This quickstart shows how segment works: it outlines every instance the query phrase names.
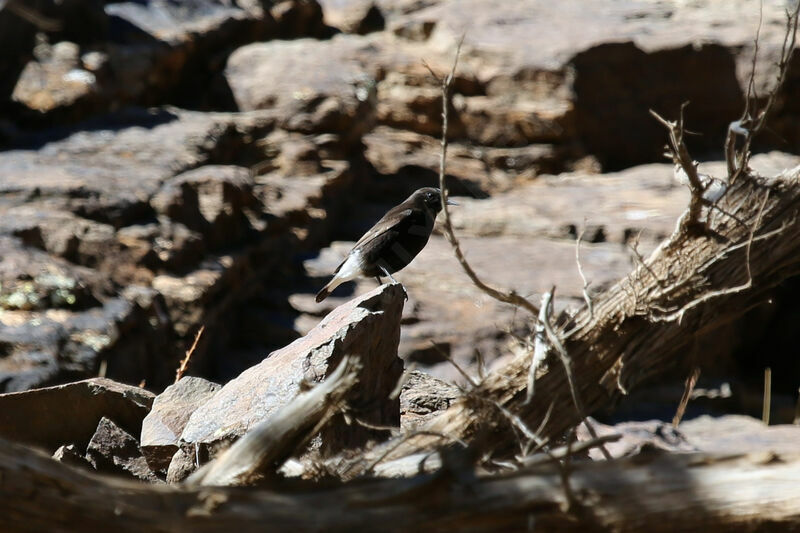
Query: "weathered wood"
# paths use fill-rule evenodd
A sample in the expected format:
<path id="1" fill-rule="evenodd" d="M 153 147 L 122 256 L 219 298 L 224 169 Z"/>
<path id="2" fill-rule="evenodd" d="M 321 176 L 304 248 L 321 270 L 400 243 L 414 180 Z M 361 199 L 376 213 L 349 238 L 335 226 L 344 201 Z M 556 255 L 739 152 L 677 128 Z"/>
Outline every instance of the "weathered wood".
<path id="1" fill-rule="evenodd" d="M 584 307 L 569 324 L 561 324 L 560 333 L 572 330 L 563 343 L 571 359 L 579 393 L 588 414 L 608 404 L 616 395 L 623 394 L 641 382 L 684 360 L 692 343 L 766 300 L 770 289 L 800 272 L 800 218 L 800 166 L 774 178 L 742 175 L 713 208 L 704 207 L 700 221 L 708 221 L 705 234 L 676 231 L 631 273 L 594 302 L 592 314 Z M 519 440 L 511 437 L 511 422 L 498 406 L 515 416 L 529 428 L 538 428 L 552 404 L 552 412 L 538 434 L 545 438 L 558 437 L 579 421 L 562 365 L 551 359 L 536 380 L 535 396 L 529 404 L 526 399 L 531 354 L 524 354 L 489 376 L 471 393 L 424 426 L 429 432 L 398 443 L 390 441 L 340 469 L 344 478 L 359 476 L 369 464 L 392 448 L 387 460 L 430 450 L 456 439 L 468 442 L 489 436 L 509 453 Z"/>
<path id="2" fill-rule="evenodd" d="M 523 531 L 533 524 L 537 531 L 589 531 L 599 529 L 627 532 L 722 531 L 760 530 L 789 531 L 800 527 L 800 455 L 779 457 L 771 454 L 732 456 L 651 454 L 620 461 L 574 463 L 570 478 L 573 507 L 569 511 L 559 469 L 552 464 L 526 469 L 513 474 L 479 477 L 447 466 L 437 474 L 397 479 L 378 479 L 334 485 L 315 484 L 276 487 L 272 490 L 213 487 L 156 486 L 123 481 L 80 472 L 31 449 L 4 441 L 0 443 L 0 530 L 5 532 L 74 531 L 156 532 L 343 531 Z"/>

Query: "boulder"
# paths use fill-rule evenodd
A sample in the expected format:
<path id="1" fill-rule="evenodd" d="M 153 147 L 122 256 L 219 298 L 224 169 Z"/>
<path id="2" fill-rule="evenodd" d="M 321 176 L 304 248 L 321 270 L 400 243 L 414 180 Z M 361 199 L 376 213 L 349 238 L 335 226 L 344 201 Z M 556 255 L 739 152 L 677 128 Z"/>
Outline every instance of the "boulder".
<path id="1" fill-rule="evenodd" d="M 16 13 L 39 14 L 16 21 L 21 28 L 8 32 L 21 40 L 11 48 L 19 53 L 4 70 L 11 78 L 0 90 L 17 79 L 20 69 L 33 49 L 36 58 L 26 63 L 14 90 L 14 98 L 29 113 L 19 112 L 20 120 L 39 126 L 76 120 L 131 104 L 150 105 L 167 101 L 190 107 L 232 108 L 230 90 L 220 75 L 224 59 L 233 47 L 250 42 L 278 37 L 287 38 L 328 35 L 319 5 L 313 0 L 287 0 L 275 3 L 259 0 L 233 3 L 222 0 L 197 0 L 181 3 L 153 1 L 122 2 L 37 0 L 25 9 L 16 7 L 22 1 L 10 0 L 0 19 L 0 30 L 7 25 L 3 18 L 19 19 Z M 43 26 L 36 18 L 49 21 L 45 28 L 52 46 L 45 42 L 34 48 L 32 40 L 36 26 Z"/>
<path id="2" fill-rule="evenodd" d="M 251 427 L 289 403 L 306 384 L 323 381 L 345 354 L 357 354 L 362 362 L 357 393 L 349 402 L 355 410 L 352 415 L 370 424 L 386 426 L 400 426 L 399 401 L 387 399 L 402 373 L 402 363 L 397 357 L 397 345 L 400 333 L 400 319 L 405 293 L 399 284 L 387 284 L 338 307 L 305 336 L 266 357 L 261 363 L 247 370 L 226 385 L 192 414 L 180 438 L 187 443 L 211 444 L 241 436 Z M 345 448 L 363 445 L 367 441 L 384 435 L 355 423 L 350 426 L 338 415 L 321 433 L 322 451 L 332 453 Z"/>
<path id="3" fill-rule="evenodd" d="M 247 215 L 255 210 L 252 219 L 257 219 L 260 205 L 253 192 L 254 182 L 249 169 L 233 166 L 207 165 L 178 175 L 166 181 L 150 202 L 156 212 L 184 225 L 191 230 L 199 232 L 205 237 L 205 241 L 211 249 L 231 246 L 246 240 L 251 229 L 250 219 Z"/>
<path id="4" fill-rule="evenodd" d="M 286 130 L 307 133 L 336 133 L 350 144 L 357 142 L 373 125 L 375 109 L 375 67 L 368 62 L 370 42 L 356 36 L 340 35 L 326 41 L 316 41 L 305 39 L 251 44 L 237 49 L 228 59 L 225 75 L 240 110 L 273 109 L 283 118 L 281 125 Z"/>
<path id="5" fill-rule="evenodd" d="M 137 436 L 141 430 L 142 421 L 151 408 L 155 395 L 143 389 L 118 383 L 104 378 L 93 378 L 87 380 L 51 387 L 15 393 L 0 394 L 0 435 L 10 440 L 53 450 L 65 443 L 73 443 L 80 449 L 84 449 L 94 434 L 101 419 L 106 418 L 115 422 L 121 429 Z"/>
<path id="6" fill-rule="evenodd" d="M 151 472 L 135 438 L 104 416 L 100 421 L 95 432 L 88 445 L 86 457 L 97 472 L 132 476 L 140 480 L 153 482 L 158 481 L 157 477 Z"/>
<path id="7" fill-rule="evenodd" d="M 192 413 L 212 397 L 222 386 L 201 378 L 185 376 L 180 381 L 168 387 L 155 398 L 151 410 L 143 420 L 140 443 L 142 451 L 145 456 L 150 467 L 155 471 L 165 470 L 170 464 L 172 457 L 178 450 L 181 435 Z"/>

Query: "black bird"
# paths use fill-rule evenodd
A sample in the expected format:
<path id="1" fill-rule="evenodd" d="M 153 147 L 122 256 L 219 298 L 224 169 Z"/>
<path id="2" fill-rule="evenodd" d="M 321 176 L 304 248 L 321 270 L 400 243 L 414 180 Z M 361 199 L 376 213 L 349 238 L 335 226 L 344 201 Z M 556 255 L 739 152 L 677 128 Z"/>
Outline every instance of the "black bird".
<path id="1" fill-rule="evenodd" d="M 377 277 L 379 284 L 381 275 L 389 276 L 394 281 L 391 274 L 405 268 L 425 246 L 431 234 L 436 216 L 441 209 L 441 193 L 438 188 L 426 187 L 417 190 L 406 200 L 386 213 L 355 245 L 343 262 L 337 268 L 333 277 L 316 296 L 316 301 L 321 303 L 338 285 L 359 277 Z M 448 200 L 448 204 L 457 205 L 453 202 Z"/>

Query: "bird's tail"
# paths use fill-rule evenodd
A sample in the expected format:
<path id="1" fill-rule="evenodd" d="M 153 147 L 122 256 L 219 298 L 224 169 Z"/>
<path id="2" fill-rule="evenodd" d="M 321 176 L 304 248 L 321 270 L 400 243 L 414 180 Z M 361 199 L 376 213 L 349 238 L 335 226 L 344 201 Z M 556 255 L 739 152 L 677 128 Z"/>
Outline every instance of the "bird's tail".
<path id="1" fill-rule="evenodd" d="M 329 284 L 328 284 L 320 290 L 317 294 L 315 298 L 316 302 L 319 303 L 323 301 L 330 293 Z"/>
<path id="2" fill-rule="evenodd" d="M 349 280 L 340 278 L 338 272 L 317 294 L 315 299 L 317 303 L 319 303 L 329 296 L 330 293 L 337 287 L 344 282 Z"/>

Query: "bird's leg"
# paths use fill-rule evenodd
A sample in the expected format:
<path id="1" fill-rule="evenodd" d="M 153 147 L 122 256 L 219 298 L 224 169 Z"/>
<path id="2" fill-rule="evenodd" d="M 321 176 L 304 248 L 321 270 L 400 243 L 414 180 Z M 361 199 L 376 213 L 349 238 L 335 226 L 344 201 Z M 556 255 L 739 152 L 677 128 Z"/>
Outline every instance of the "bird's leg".
<path id="1" fill-rule="evenodd" d="M 388 271 L 384 266 L 381 266 L 379 267 L 384 274 L 389 277 L 390 280 L 394 283 L 398 283 Z"/>
<path id="2" fill-rule="evenodd" d="M 402 289 L 403 289 L 404 293 L 405 300 L 408 300 L 408 295 L 406 290 L 404 286 L 396 280 L 393 277 L 384 266 L 380 266 L 381 271 L 387 276 L 388 276 L 393 283 L 400 284 Z"/>
<path id="3" fill-rule="evenodd" d="M 382 281 L 380 277 L 381 276 L 375 276 L 375 278 L 378 284 L 381 285 L 382 285 Z"/>

